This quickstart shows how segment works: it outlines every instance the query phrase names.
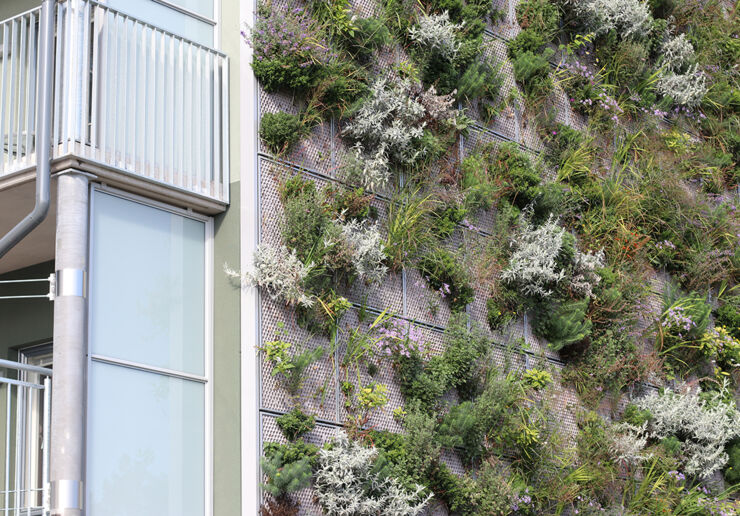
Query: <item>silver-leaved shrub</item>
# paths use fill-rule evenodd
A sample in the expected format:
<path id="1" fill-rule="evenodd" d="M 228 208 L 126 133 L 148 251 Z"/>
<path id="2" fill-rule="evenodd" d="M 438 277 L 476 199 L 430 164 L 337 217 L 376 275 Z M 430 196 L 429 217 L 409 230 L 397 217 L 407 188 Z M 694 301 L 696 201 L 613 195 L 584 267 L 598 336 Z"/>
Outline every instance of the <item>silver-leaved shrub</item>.
<path id="1" fill-rule="evenodd" d="M 311 267 L 304 264 L 297 256 L 295 250 L 291 251 L 284 245 L 277 247 L 262 244 L 258 247 L 253 256 L 253 262 L 254 270 L 243 274 L 224 265 L 224 271 L 227 276 L 237 279 L 244 285 L 256 286 L 262 289 L 274 300 L 280 300 L 289 305 L 301 305 L 310 308 L 314 302 L 313 297 L 306 293 L 303 286 L 304 282 L 310 271 Z"/>
<path id="2" fill-rule="evenodd" d="M 350 119 L 342 134 L 355 142 L 347 160 L 346 171 L 352 180 L 357 181 L 365 188 L 374 190 L 386 185 L 391 178 L 391 165 L 413 165 L 427 154 L 428 150 L 421 142 L 428 121 L 433 121 L 448 127 L 463 128 L 468 120 L 454 107 L 454 95 L 438 96 L 433 87 L 426 91 L 420 85 L 409 80 L 395 81 L 380 78 L 371 87 L 368 95 Z"/>
<path id="3" fill-rule="evenodd" d="M 681 455 L 685 474 L 707 478 L 724 466 L 729 459 L 724 446 L 740 435 L 740 413 L 733 403 L 729 403 L 725 400 L 726 384 L 720 392 L 716 391 L 702 395 L 700 389 L 667 390 L 662 394 L 652 393 L 634 402 L 637 407 L 650 412 L 651 418 L 644 427 L 627 429 L 626 434 L 630 434 L 635 439 L 643 439 L 647 437 L 654 440 L 659 440 L 672 436 L 682 436 Z"/>
<path id="4" fill-rule="evenodd" d="M 624 39 L 633 38 L 641 38 L 648 35 L 652 25 L 653 19 L 647 2 L 636 0 L 570 0 L 576 12 L 590 29 L 598 36 L 614 30 Z"/>
<path id="5" fill-rule="evenodd" d="M 349 438 L 341 431 L 330 449 L 320 449 L 314 485 L 317 499 L 328 516 L 417 516 L 422 514 L 432 495 L 424 495 L 425 487 L 417 485 L 413 491 L 406 490 L 396 478 L 388 477 L 381 479 L 372 470 L 377 451 L 374 447 L 365 447 Z"/>
<path id="6" fill-rule="evenodd" d="M 706 82 L 706 76 L 703 72 L 699 71 L 697 65 L 688 66 L 687 72 L 683 73 L 667 72 L 658 79 L 657 84 L 657 89 L 662 95 L 671 97 L 675 104 L 689 108 L 697 107 L 701 102 L 708 89 Z"/>
<path id="7" fill-rule="evenodd" d="M 385 264 L 385 248 L 378 224 L 369 225 L 354 219 L 346 222 L 340 223 L 342 243 L 347 253 L 351 258 L 352 266 L 356 277 L 367 284 L 377 284 L 381 282 L 388 272 L 388 268 Z"/>
<path id="8" fill-rule="evenodd" d="M 545 223 L 538 227 L 534 227 L 525 219 L 511 241 L 512 253 L 508 266 L 502 273 L 503 281 L 518 288 L 522 294 L 533 297 L 546 298 L 550 297 L 556 287 L 567 281 L 572 291 L 578 296 L 592 297 L 594 286 L 601 280 L 596 271 L 604 266 L 604 256 L 602 251 L 594 255 L 590 253 L 586 254 L 576 250 L 574 255 L 573 262 L 567 272 L 558 262 L 558 258 L 564 245 L 565 230 L 557 224 L 557 219 L 551 216 Z"/>
<path id="9" fill-rule="evenodd" d="M 446 59 L 453 60 L 456 56 L 460 48 L 460 43 L 457 37 L 457 32 L 462 28 L 462 24 L 455 24 L 451 22 L 448 11 L 439 14 L 425 15 L 420 17 L 417 25 L 412 27 L 409 31 L 410 39 L 421 46 L 438 53 Z"/>

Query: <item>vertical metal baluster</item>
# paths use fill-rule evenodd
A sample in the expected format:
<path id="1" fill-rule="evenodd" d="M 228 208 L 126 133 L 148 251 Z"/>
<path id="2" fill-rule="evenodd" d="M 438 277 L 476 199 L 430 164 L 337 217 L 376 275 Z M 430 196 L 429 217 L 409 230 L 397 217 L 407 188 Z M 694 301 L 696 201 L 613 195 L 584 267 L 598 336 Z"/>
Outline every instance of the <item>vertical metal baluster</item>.
<path id="1" fill-rule="evenodd" d="M 29 77 L 28 89 L 29 89 L 25 123 L 26 133 L 24 159 L 25 165 L 32 165 L 31 158 L 31 149 L 34 144 L 31 135 L 35 133 L 35 110 L 37 98 L 36 95 L 36 78 L 38 53 L 36 43 L 36 13 L 29 13 L 29 53 L 28 57 Z"/>
<path id="2" fill-rule="evenodd" d="M 92 67 L 91 113 L 89 123 L 90 147 L 90 156 L 99 158 L 98 136 L 99 126 L 98 122 L 99 84 L 99 77 L 101 73 L 99 64 L 100 60 L 100 46 L 99 42 L 102 35 L 102 19 L 100 6 L 95 5 L 91 22 L 93 26 Z"/>
<path id="3" fill-rule="evenodd" d="M 0 77 L 0 174 L 2 174 L 6 168 L 5 161 L 5 152 L 4 148 L 5 134 L 5 113 L 7 93 L 7 77 L 8 67 L 5 59 L 4 58 L 0 64 L 1 79 Z M 2 24 L 3 34 L 3 42 L 2 49 L 8 49 L 8 23 Z M 10 157 L 8 155 L 8 163 Z"/>
<path id="4" fill-rule="evenodd" d="M 229 85 L 229 61 L 223 58 L 221 83 L 222 93 L 222 119 L 223 129 L 221 135 L 222 151 L 222 165 L 223 169 L 222 180 L 222 191 L 220 192 L 219 199 L 224 200 L 228 202 L 230 197 L 229 184 L 229 174 L 230 168 L 229 155 L 230 143 L 227 130 L 229 126 L 229 103 L 228 99 Z"/>
<path id="5" fill-rule="evenodd" d="M 220 151 L 221 119 L 220 115 L 221 103 L 220 77 L 221 61 L 220 56 L 214 56 L 210 82 L 212 83 L 213 91 L 212 105 L 213 121 L 211 127 L 213 135 L 212 148 L 212 169 L 213 171 L 209 190 L 208 194 L 217 199 L 221 199 L 222 195 L 221 190 L 221 172 Z"/>
<path id="6" fill-rule="evenodd" d="M 43 504 L 45 516 L 50 510 L 49 470 L 49 454 L 50 432 L 51 393 L 52 383 L 51 378 L 47 377 L 44 380 L 43 430 L 43 443 L 42 464 Z"/>
<path id="7" fill-rule="evenodd" d="M 11 23 L 11 40 L 10 73 L 10 91 L 9 112 L 8 137 L 8 161 L 11 166 L 16 164 L 17 154 L 13 159 L 13 153 L 14 133 L 13 128 L 15 124 L 16 110 L 16 93 L 18 82 L 16 77 L 18 64 L 17 61 L 17 20 L 13 19 Z"/>

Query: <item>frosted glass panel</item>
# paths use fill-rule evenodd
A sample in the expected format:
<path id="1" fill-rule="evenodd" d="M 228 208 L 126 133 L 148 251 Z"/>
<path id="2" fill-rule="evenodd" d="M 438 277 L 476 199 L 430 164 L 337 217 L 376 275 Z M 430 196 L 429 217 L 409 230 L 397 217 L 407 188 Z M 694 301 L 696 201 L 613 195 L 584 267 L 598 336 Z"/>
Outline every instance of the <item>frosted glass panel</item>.
<path id="1" fill-rule="evenodd" d="M 209 47 L 213 46 L 214 26 L 188 15 L 150 0 L 108 0 L 105 4 L 160 28 L 184 37 L 188 39 Z M 213 0 L 208 1 L 200 0 L 169 1 L 209 18 L 213 18 Z"/>
<path id="2" fill-rule="evenodd" d="M 204 446 L 204 384 L 102 363 L 92 362 L 90 374 L 91 385 L 88 408 L 88 450 L 87 479 L 89 516 L 204 516 L 205 453 Z"/>
<path id="3" fill-rule="evenodd" d="M 100 192 L 96 192 L 94 199 L 90 292 L 91 320 L 90 348 L 95 354 L 204 376 L 205 290 L 205 223 Z"/>

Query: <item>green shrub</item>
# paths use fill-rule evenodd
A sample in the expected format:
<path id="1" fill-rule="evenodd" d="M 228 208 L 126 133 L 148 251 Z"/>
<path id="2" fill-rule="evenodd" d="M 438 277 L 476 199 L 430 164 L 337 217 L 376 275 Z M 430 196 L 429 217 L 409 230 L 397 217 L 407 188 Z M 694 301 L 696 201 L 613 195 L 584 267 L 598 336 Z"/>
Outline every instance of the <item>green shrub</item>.
<path id="1" fill-rule="evenodd" d="M 319 262 L 323 250 L 322 241 L 326 227 L 329 223 L 329 218 L 325 208 L 323 196 L 317 191 L 315 183 L 298 175 L 287 180 L 280 192 L 284 213 L 280 223 L 283 242 L 292 250 L 296 251 L 298 257 L 305 263 L 312 261 Z"/>
<path id="2" fill-rule="evenodd" d="M 508 142 L 501 145 L 489 155 L 492 164 L 491 171 L 494 177 L 504 181 L 508 188 L 508 197 L 518 208 L 522 209 L 533 202 L 540 192 L 538 187 L 541 179 L 538 170 L 534 167 L 526 154 L 513 142 Z"/>
<path id="3" fill-rule="evenodd" d="M 515 59 L 525 52 L 535 53 L 539 53 L 545 44 L 545 41 L 541 34 L 534 31 L 525 31 L 527 30 L 521 32 L 514 38 L 507 42 L 507 51 L 510 58 Z"/>
<path id="4" fill-rule="evenodd" d="M 292 148 L 301 138 L 305 133 L 304 127 L 299 116 L 281 112 L 277 113 L 266 113 L 261 117 L 259 134 L 262 139 L 269 149 L 278 154 L 288 153 Z"/>
<path id="5" fill-rule="evenodd" d="M 479 154 L 473 154 L 465 158 L 461 164 L 461 181 L 460 185 L 465 195 L 465 204 L 472 212 L 481 209 L 487 210 L 491 208 L 493 204 L 496 187 L 489 177 L 487 164 L 483 157 Z"/>
<path id="6" fill-rule="evenodd" d="M 436 210 L 433 213 L 433 224 L 432 228 L 437 238 L 444 239 L 450 236 L 461 222 L 464 220 L 468 210 L 462 206 L 452 206 L 446 206 Z"/>
<path id="7" fill-rule="evenodd" d="M 359 18 L 354 21 L 355 29 L 352 35 L 348 36 L 345 40 L 345 45 L 350 53 L 361 63 L 366 63 L 370 61 L 374 51 L 380 49 L 384 46 L 391 44 L 393 40 L 389 30 L 382 20 L 375 18 Z"/>
<path id="8" fill-rule="evenodd" d="M 504 77 L 500 72 L 501 64 L 495 65 L 485 60 L 479 60 L 470 64 L 460 76 L 456 88 L 456 97 L 460 100 L 464 99 L 471 102 L 477 99 L 482 99 L 492 102 L 496 100 L 499 95 L 503 83 Z M 483 105 L 489 105 L 484 103 L 479 106 L 479 113 L 482 109 L 489 120 L 483 120 L 489 122 L 492 117 L 492 113 L 487 112 Z"/>
<path id="9" fill-rule="evenodd" d="M 568 365 L 563 374 L 563 380 L 573 384 L 584 402 L 590 406 L 598 405 L 602 398 L 609 394 L 617 395 L 624 389 L 634 385 L 638 382 L 646 379 L 650 371 L 651 364 L 647 361 L 646 357 L 641 356 L 635 343 L 635 339 L 625 332 L 617 332 L 611 329 L 607 329 L 591 340 L 588 346 L 580 355 L 576 361 Z"/>
<path id="10" fill-rule="evenodd" d="M 549 40 L 555 33 L 559 27 L 560 16 L 557 5 L 549 0 L 523 0 L 516 5 L 516 12 L 517 22 L 524 31 L 530 31 L 545 35 Z"/>
<path id="11" fill-rule="evenodd" d="M 636 405 L 630 402 L 625 408 L 622 418 L 622 420 L 628 423 L 637 427 L 641 427 L 643 424 L 651 419 L 651 415 L 649 411 L 641 409 Z"/>
<path id="12" fill-rule="evenodd" d="M 553 302 L 542 305 L 538 310 L 533 326 L 534 333 L 548 340 L 550 348 L 557 351 L 567 346 L 581 342 L 590 335 L 592 324 L 590 320 L 586 319 L 586 313 L 588 306 L 588 299 L 577 301 Z"/>
<path id="13" fill-rule="evenodd" d="M 277 418 L 276 422 L 282 433 L 289 441 L 293 441 L 311 431 L 315 426 L 315 418 L 302 412 L 299 408 L 294 408 L 292 411 Z"/>
<path id="14" fill-rule="evenodd" d="M 522 52 L 513 59 L 514 78 L 521 87 L 526 97 L 530 100 L 538 100 L 548 96 L 553 88 L 552 78 L 550 76 L 550 65 L 549 60 L 555 52 L 551 48 L 546 48 L 543 52 L 536 54 L 530 51 L 526 51 Z"/>
<path id="15" fill-rule="evenodd" d="M 276 498 L 298 490 L 309 485 L 311 481 L 313 467 L 315 463 L 318 451 L 317 447 L 300 440 L 286 445 L 274 442 L 264 443 L 264 452 L 260 462 L 263 474 L 267 477 L 267 482 L 261 485 L 263 489 Z"/>
<path id="16" fill-rule="evenodd" d="M 723 471 L 725 480 L 728 484 L 735 485 L 740 484 L 740 439 L 736 439 L 727 445 L 725 450 L 729 457 L 729 459 Z"/>
<path id="17" fill-rule="evenodd" d="M 458 312 L 463 311 L 467 305 L 474 300 L 474 291 L 470 283 L 470 278 L 468 272 L 458 259 L 445 249 L 438 249 L 428 253 L 421 258 L 418 265 L 420 272 L 432 288 L 440 293 L 442 297 L 447 298 L 453 311 Z"/>
<path id="18" fill-rule="evenodd" d="M 457 314 L 451 318 L 445 333 L 445 350 L 442 355 L 435 355 L 425 363 L 418 352 L 395 356 L 397 375 L 403 395 L 408 404 L 417 403 L 419 408 L 425 410 L 432 410 L 443 395 L 451 389 L 457 389 L 460 399 L 472 399 L 480 390 L 482 359 L 488 352 L 490 341 L 478 326 L 473 323 L 468 329 L 468 317 L 464 314 Z"/>
<path id="19" fill-rule="evenodd" d="M 732 296 L 724 301 L 724 303 L 715 311 L 717 325 L 724 326 L 731 335 L 737 339 L 740 339 L 740 296 Z"/>
<path id="20" fill-rule="evenodd" d="M 519 316 L 524 309 L 522 300 L 516 291 L 504 285 L 500 285 L 494 296 L 487 300 L 486 304 L 487 316 L 487 321 L 491 330 L 496 330 L 500 329 Z"/>

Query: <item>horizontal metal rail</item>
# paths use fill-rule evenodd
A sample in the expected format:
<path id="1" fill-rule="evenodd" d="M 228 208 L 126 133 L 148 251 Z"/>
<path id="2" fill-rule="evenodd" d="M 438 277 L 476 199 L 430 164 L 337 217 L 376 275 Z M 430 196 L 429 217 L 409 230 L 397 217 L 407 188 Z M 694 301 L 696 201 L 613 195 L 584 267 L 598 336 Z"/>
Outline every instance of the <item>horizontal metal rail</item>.
<path id="1" fill-rule="evenodd" d="M 4 359 L 0 359 L 0 368 L 4 368 L 35 373 L 47 376 L 52 376 L 53 374 L 52 369 L 42 367 L 33 365 L 20 363 Z"/>

